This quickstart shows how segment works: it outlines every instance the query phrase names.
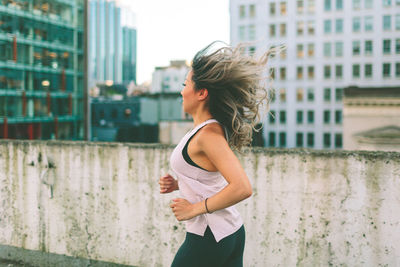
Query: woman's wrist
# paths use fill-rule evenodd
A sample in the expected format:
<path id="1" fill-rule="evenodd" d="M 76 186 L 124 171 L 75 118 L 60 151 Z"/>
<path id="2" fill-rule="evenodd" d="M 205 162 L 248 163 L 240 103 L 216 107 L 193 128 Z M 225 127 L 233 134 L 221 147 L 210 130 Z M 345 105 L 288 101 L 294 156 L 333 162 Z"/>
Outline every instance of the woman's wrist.
<path id="1" fill-rule="evenodd" d="M 195 215 L 196 216 L 207 213 L 207 211 L 205 207 L 205 202 L 204 200 L 193 204 L 193 211 Z"/>

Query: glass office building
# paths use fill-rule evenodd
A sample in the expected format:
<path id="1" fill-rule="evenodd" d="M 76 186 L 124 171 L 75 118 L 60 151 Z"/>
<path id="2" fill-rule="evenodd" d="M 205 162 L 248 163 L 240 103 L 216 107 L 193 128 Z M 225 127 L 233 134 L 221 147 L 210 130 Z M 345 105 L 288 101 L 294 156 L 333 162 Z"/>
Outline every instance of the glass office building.
<path id="1" fill-rule="evenodd" d="M 0 137 L 15 139 L 82 139 L 84 135 L 84 103 L 85 99 L 84 88 L 84 18 L 84 0 L 54 0 L 50 1 L 34 0 L 0 0 Z"/>
<path id="2" fill-rule="evenodd" d="M 127 85 L 131 81 L 136 81 L 136 30 L 132 23 L 127 24 L 126 22 L 131 20 L 135 15 L 126 7 L 120 7 L 115 1 L 97 0 L 89 0 L 89 12 L 88 16 L 89 28 L 89 88 L 93 88 L 98 83 L 103 84 L 110 80 L 114 83 Z"/>

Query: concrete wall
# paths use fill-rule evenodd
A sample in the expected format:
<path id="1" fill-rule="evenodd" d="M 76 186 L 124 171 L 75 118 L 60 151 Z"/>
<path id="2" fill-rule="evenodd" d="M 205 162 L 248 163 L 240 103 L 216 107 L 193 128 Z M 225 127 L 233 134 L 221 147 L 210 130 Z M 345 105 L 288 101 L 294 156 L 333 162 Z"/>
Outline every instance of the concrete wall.
<path id="1" fill-rule="evenodd" d="M 160 175 L 169 171 L 168 162 L 172 147 L 157 145 L 143 145 L 48 141 L 0 141 L 0 252 L 13 247 L 126 265 L 145 266 L 169 266 L 175 253 L 184 239 L 184 224 L 177 222 L 168 207 L 170 200 L 179 194 L 159 195 L 157 182 Z M 245 266 L 400 266 L 400 154 L 383 152 L 329 152 L 325 151 L 256 149 L 251 153 L 247 153 L 240 157 L 254 188 L 254 196 L 237 205 L 245 221 L 246 232 Z"/>

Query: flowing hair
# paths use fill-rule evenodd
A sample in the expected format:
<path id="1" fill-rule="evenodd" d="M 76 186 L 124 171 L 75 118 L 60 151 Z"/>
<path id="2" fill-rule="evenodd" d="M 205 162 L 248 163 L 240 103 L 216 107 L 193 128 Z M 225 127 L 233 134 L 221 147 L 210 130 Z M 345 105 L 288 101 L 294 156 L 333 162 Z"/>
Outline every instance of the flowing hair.
<path id="1" fill-rule="evenodd" d="M 194 82 L 195 90 L 207 89 L 209 97 L 206 104 L 211 115 L 226 128 L 228 135 L 228 142 L 232 149 L 237 150 L 241 150 L 241 148 L 250 144 L 252 139 L 253 130 L 260 131 L 255 126 L 260 120 L 260 108 L 263 104 L 268 103 L 268 91 L 266 85 L 267 76 L 265 75 L 267 61 L 270 55 L 274 54 L 279 50 L 276 48 L 269 49 L 258 59 L 253 55 L 249 55 L 245 53 L 246 45 L 243 44 L 233 47 L 226 45 L 210 53 L 211 47 L 217 42 L 213 42 L 195 55 L 192 62 L 192 81 Z"/>

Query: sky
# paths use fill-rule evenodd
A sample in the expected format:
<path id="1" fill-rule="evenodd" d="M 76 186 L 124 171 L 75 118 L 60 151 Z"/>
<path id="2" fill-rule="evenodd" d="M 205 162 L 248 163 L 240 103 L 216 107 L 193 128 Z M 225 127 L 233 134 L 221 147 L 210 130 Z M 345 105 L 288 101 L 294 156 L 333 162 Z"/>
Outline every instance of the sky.
<path id="1" fill-rule="evenodd" d="M 151 79 L 152 73 L 156 66 L 168 66 L 171 60 L 186 60 L 190 62 L 195 53 L 213 41 L 220 40 L 229 43 L 230 39 L 229 26 L 229 0 L 120 0 L 123 4 L 129 6 L 136 15 L 137 40 L 137 83 L 140 84 Z"/>

